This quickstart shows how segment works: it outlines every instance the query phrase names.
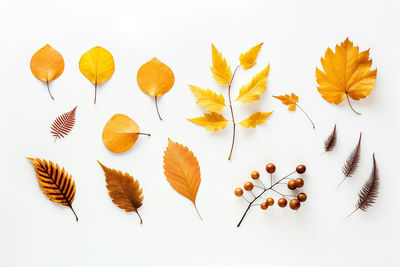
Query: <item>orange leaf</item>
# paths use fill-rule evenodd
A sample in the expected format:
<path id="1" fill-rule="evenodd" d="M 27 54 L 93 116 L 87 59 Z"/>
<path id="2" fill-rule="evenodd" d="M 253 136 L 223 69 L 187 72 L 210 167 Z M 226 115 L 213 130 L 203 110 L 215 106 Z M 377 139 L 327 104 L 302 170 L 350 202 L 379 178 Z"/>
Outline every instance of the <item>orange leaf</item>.
<path id="1" fill-rule="evenodd" d="M 290 94 L 292 95 L 284 94 L 286 95 L 274 96 L 272 97 L 279 99 L 285 105 L 289 105 L 288 110 L 293 111 L 297 110 L 296 109 L 296 104 L 298 101 L 299 100 L 298 96 L 293 93 Z"/>
<path id="2" fill-rule="evenodd" d="M 193 153 L 186 147 L 182 145 L 172 141 L 168 138 L 168 146 L 164 153 L 164 173 L 167 179 L 167 180 L 175 191 L 192 201 L 198 214 L 201 220 L 201 217 L 197 209 L 195 201 L 198 190 L 201 180 L 199 163 Z"/>

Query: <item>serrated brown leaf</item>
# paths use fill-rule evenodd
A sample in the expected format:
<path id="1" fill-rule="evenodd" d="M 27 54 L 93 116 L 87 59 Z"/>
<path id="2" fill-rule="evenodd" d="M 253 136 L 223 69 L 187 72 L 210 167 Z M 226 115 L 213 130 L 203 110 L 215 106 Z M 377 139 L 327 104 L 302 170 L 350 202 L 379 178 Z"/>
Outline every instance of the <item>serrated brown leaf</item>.
<path id="1" fill-rule="evenodd" d="M 131 212 L 133 211 L 137 213 L 140 219 L 140 223 L 142 224 L 142 219 L 140 215 L 137 210 L 139 208 L 142 206 L 143 198 L 142 194 L 143 190 L 140 186 L 138 180 L 135 180 L 132 176 L 127 173 L 123 173 L 114 169 L 108 168 L 98 161 L 104 172 L 106 179 L 107 187 L 108 191 L 113 203 L 117 205 L 119 208 L 123 209 L 127 212 Z"/>
<path id="2" fill-rule="evenodd" d="M 35 167 L 36 175 L 39 185 L 43 192 L 51 201 L 59 204 L 64 206 L 68 206 L 73 212 L 78 222 L 78 218 L 72 206 L 76 190 L 75 183 L 72 179 L 71 175 L 66 172 L 63 167 L 61 170 L 58 164 L 53 164 L 53 162 L 39 159 L 40 158 L 28 158 Z"/>
<path id="3" fill-rule="evenodd" d="M 196 206 L 196 198 L 199 187 L 201 182 L 200 167 L 196 157 L 194 155 L 187 147 L 168 139 L 168 146 L 164 153 L 164 173 L 169 183 L 174 190 L 185 197 L 192 201 L 199 216 L 201 220 L 201 217 Z"/>

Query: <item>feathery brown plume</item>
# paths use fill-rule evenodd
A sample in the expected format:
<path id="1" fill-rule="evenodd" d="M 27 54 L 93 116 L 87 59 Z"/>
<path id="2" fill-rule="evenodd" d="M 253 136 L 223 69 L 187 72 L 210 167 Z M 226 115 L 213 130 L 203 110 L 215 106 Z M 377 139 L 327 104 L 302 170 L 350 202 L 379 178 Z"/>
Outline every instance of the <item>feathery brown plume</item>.
<path id="1" fill-rule="evenodd" d="M 77 105 L 75 108 L 68 112 L 62 114 L 56 118 L 56 119 L 51 126 L 51 133 L 55 138 L 55 140 L 62 138 L 67 135 L 69 134 L 75 124 L 76 111 L 77 107 Z"/>
<path id="2" fill-rule="evenodd" d="M 360 132 L 360 134 L 357 146 L 356 146 L 347 159 L 342 169 L 342 171 L 345 177 L 343 179 L 338 185 L 336 188 L 337 188 L 344 182 L 346 178 L 352 177 L 352 176 L 358 167 L 360 158 L 360 149 L 362 134 L 362 132 Z"/>
<path id="3" fill-rule="evenodd" d="M 331 134 L 329 135 L 325 141 L 324 145 L 324 149 L 326 153 L 327 152 L 334 150 L 333 149 L 336 145 L 337 138 L 336 135 L 336 123 L 334 127 L 334 128 Z"/>

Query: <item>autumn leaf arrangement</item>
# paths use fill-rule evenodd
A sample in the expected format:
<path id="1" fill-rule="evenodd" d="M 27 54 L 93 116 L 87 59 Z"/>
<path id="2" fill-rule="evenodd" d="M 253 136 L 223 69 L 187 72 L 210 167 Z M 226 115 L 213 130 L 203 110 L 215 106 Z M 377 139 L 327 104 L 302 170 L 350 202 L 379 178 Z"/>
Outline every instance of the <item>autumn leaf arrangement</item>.
<path id="1" fill-rule="evenodd" d="M 256 60 L 263 44 L 261 42 L 239 57 L 240 64 L 234 70 L 232 74 L 232 68 L 228 65 L 226 60 L 213 44 L 211 45 L 212 51 L 212 62 L 211 71 L 216 82 L 220 85 L 227 91 L 228 103 L 226 103 L 224 96 L 216 93 L 211 90 L 198 87 L 193 85 L 189 85 L 197 101 L 197 104 L 208 112 L 201 117 L 188 119 L 191 123 L 204 127 L 209 131 L 217 131 L 222 130 L 228 125 L 229 121 L 220 113 L 227 107 L 229 107 L 230 117 L 233 128 L 231 148 L 229 153 L 228 160 L 231 159 L 234 147 L 236 134 L 236 126 L 239 125 L 245 128 L 254 128 L 259 125 L 263 124 L 273 112 L 256 112 L 238 123 L 235 119 L 234 109 L 231 95 L 232 87 L 232 83 L 238 70 L 241 67 L 246 70 L 251 68 L 256 64 Z M 240 89 L 239 94 L 235 101 L 246 103 L 250 103 L 259 100 L 262 93 L 266 91 L 266 85 L 270 67 L 269 63 L 266 67 L 253 77 L 249 83 L 244 85 Z"/>
<path id="2" fill-rule="evenodd" d="M 375 157 L 375 152 L 372 156 L 373 165 L 371 173 L 369 177 L 363 186 L 358 194 L 358 202 L 356 203 L 356 207 L 354 211 L 345 218 L 347 218 L 353 214 L 358 210 L 367 211 L 367 209 L 373 205 L 378 197 L 380 180 L 379 176 L 376 162 Z M 346 160 L 342 168 L 343 178 L 339 183 L 336 188 L 337 189 L 347 180 L 353 177 L 357 170 L 359 166 L 361 151 L 361 147 L 362 133 L 360 133 L 358 140 L 356 145 Z M 336 146 L 337 138 L 337 128 L 336 123 L 330 135 L 326 139 L 324 143 L 324 151 L 329 152 L 333 150 Z"/>
<path id="3" fill-rule="evenodd" d="M 296 178 L 292 175 L 298 175 L 306 173 L 306 166 L 301 164 L 297 166 L 295 170 L 281 178 L 277 179 L 274 179 L 274 174 L 276 170 L 276 166 L 272 163 L 268 163 L 265 168 L 267 173 L 267 177 L 268 183 L 263 183 L 258 171 L 251 172 L 251 177 L 253 182 L 249 181 L 245 182 L 242 189 L 239 187 L 235 189 L 234 194 L 243 199 L 248 203 L 248 205 L 237 226 L 239 228 L 251 207 L 259 207 L 265 211 L 270 207 L 274 205 L 275 201 L 273 197 L 264 197 L 269 193 L 278 196 L 277 205 L 282 208 L 285 208 L 289 204 L 290 209 L 297 210 L 301 207 L 301 203 L 307 201 L 307 195 L 302 192 L 297 192 L 297 189 L 304 187 L 304 179 L 300 177 Z M 282 189 L 285 185 L 292 193 L 283 193 Z M 248 196 L 244 196 L 244 190 L 248 192 Z"/>

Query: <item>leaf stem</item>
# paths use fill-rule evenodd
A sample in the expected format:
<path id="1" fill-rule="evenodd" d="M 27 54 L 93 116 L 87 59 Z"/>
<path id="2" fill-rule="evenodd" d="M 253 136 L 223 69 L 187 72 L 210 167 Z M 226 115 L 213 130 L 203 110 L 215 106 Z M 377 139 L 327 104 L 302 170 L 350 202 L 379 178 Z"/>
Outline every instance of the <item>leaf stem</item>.
<path id="1" fill-rule="evenodd" d="M 76 218 L 76 221 L 78 221 L 78 219 L 77 215 L 74 210 L 72 206 L 73 205 L 69 205 L 69 206 L 74 214 Z"/>
<path id="2" fill-rule="evenodd" d="M 139 133 L 141 132 L 137 133 L 138 135 L 142 135 L 151 136 L 151 134 L 147 133 Z"/>
<path id="3" fill-rule="evenodd" d="M 143 220 L 142 222 L 142 218 L 137 210 L 134 212 L 136 212 L 140 220 L 140 224 L 142 224 Z"/>
<path id="4" fill-rule="evenodd" d="M 302 111 L 307 117 L 311 123 L 313 127 L 313 129 L 315 129 L 315 125 L 309 116 L 301 106 L 296 103 L 293 102 L 296 106 L 300 108 Z"/>
<path id="5" fill-rule="evenodd" d="M 46 83 L 49 94 L 52 99 L 53 101 L 54 99 L 54 98 L 51 93 L 49 86 L 49 82 L 47 79 Z"/>
<path id="6" fill-rule="evenodd" d="M 155 96 L 155 104 L 157 113 L 160 120 L 162 121 L 162 119 L 160 115 L 158 107 L 158 103 L 157 98 L 159 97 Z"/>
<path id="7" fill-rule="evenodd" d="M 354 110 L 354 108 L 353 108 L 349 99 L 349 97 L 347 93 L 346 92 L 346 97 L 349 105 L 353 112 L 357 114 L 357 115 L 361 115 L 362 114 Z"/>
<path id="8" fill-rule="evenodd" d="M 96 104 L 97 92 L 97 83 L 95 83 L 95 91 L 94 104 Z"/>
<path id="9" fill-rule="evenodd" d="M 235 69 L 231 78 L 230 82 L 229 83 L 228 90 L 229 108 L 230 106 L 231 115 L 233 126 L 233 130 L 232 143 L 230 153 L 228 159 L 229 161 L 231 158 L 234 146 L 235 141 L 236 129 L 236 125 L 234 117 L 234 115 L 231 98 L 231 88 L 232 82 L 237 71 L 240 66 L 239 64 Z"/>
<path id="10" fill-rule="evenodd" d="M 194 205 L 195 209 L 200 219 L 203 220 L 200 214 L 196 205 L 195 203 Z"/>

